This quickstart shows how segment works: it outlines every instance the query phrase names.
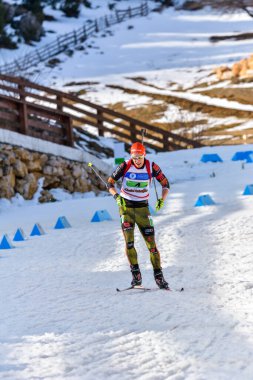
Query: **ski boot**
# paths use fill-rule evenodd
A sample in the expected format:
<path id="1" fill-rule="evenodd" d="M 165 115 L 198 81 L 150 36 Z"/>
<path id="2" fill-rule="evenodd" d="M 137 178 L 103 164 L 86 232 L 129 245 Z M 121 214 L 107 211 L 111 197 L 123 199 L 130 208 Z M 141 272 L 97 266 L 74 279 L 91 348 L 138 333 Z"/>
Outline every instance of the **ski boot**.
<path id="1" fill-rule="evenodd" d="M 142 283 L 142 278 L 141 273 L 139 267 L 139 265 L 137 264 L 130 266 L 131 270 L 132 276 L 131 286 L 138 286 L 136 285 L 140 286 Z"/>
<path id="2" fill-rule="evenodd" d="M 161 269 L 154 269 L 154 278 L 156 283 L 160 289 L 169 289 L 169 285 L 164 278 L 163 273 Z"/>

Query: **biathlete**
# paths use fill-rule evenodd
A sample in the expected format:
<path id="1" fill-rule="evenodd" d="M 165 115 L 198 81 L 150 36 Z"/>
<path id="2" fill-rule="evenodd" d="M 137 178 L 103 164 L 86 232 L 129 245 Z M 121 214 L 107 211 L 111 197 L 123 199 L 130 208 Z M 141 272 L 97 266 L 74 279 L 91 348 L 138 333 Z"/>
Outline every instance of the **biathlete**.
<path id="1" fill-rule="evenodd" d="M 108 191 L 112 194 L 118 205 L 121 218 L 121 225 L 126 244 L 126 252 L 130 265 L 132 276 L 131 286 L 142 285 L 142 278 L 138 262 L 137 252 L 134 246 L 134 232 L 135 224 L 137 224 L 148 248 L 150 253 L 150 258 L 154 272 L 154 278 L 158 287 L 167 289 L 169 286 L 164 278 L 161 266 L 160 255 L 155 242 L 155 234 L 153 222 L 148 205 L 148 201 L 150 193 L 150 185 L 153 178 L 157 179 L 160 183 L 162 187 L 162 194 L 161 198 L 157 200 L 156 206 L 156 210 L 160 210 L 164 206 L 164 202 L 169 192 L 170 185 L 168 180 L 160 168 L 156 163 L 148 161 L 145 157 L 146 153 L 144 145 L 138 142 L 132 145 L 130 150 L 131 156 L 130 160 L 119 165 L 108 179 Z M 119 195 L 115 188 L 115 183 L 122 177 L 122 185 Z"/>

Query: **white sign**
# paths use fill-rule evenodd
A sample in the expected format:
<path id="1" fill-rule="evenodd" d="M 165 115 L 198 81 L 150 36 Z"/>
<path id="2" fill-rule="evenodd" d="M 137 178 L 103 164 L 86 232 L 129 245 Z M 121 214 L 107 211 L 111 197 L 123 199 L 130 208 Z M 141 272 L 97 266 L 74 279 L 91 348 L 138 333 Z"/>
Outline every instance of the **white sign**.
<path id="1" fill-rule="evenodd" d="M 113 145 L 114 151 L 115 164 L 119 164 L 124 161 L 125 153 L 125 143 L 123 142 L 114 142 L 114 147 Z"/>

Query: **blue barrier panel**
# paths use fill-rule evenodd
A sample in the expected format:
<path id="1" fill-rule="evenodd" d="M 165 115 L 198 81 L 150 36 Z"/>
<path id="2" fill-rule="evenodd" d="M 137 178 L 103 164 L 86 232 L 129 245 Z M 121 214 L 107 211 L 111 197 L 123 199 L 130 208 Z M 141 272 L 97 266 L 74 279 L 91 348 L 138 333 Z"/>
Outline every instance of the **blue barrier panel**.
<path id="1" fill-rule="evenodd" d="M 197 207 L 202 206 L 206 206 L 215 205 L 215 203 L 209 194 L 207 194 L 199 196 L 197 201 L 196 202 L 194 206 Z"/>
<path id="2" fill-rule="evenodd" d="M 0 249 L 10 249 L 15 248 L 12 244 L 7 234 L 5 234 L 2 239 L 1 243 L 0 244 Z"/>
<path id="3" fill-rule="evenodd" d="M 232 158 L 232 161 L 244 160 L 248 158 L 249 155 L 253 153 L 253 151 L 243 151 L 241 152 L 236 152 Z"/>
<path id="4" fill-rule="evenodd" d="M 40 236 L 45 234 L 45 233 L 43 229 L 39 223 L 36 223 L 33 228 L 30 234 L 30 236 Z"/>
<path id="5" fill-rule="evenodd" d="M 26 238 L 23 230 L 21 229 L 23 228 L 18 228 L 14 236 L 13 241 L 22 241 L 26 240 Z"/>
<path id="6" fill-rule="evenodd" d="M 107 220 L 112 220 L 111 216 L 110 215 L 107 210 L 97 210 L 93 216 L 91 220 L 91 222 L 99 222 Z"/>
<path id="7" fill-rule="evenodd" d="M 201 160 L 201 162 L 205 162 L 203 163 L 210 162 L 223 162 L 223 161 L 219 155 L 217 154 L 203 154 Z"/>
<path id="8" fill-rule="evenodd" d="M 60 217 L 59 217 L 54 227 L 54 229 L 58 229 L 71 228 L 71 226 L 66 217 L 64 216 Z"/>
<path id="9" fill-rule="evenodd" d="M 249 184 L 251 185 L 247 185 L 244 190 L 243 195 L 253 195 L 253 184 Z"/>
<path id="10" fill-rule="evenodd" d="M 249 154 L 246 159 L 246 163 L 253 163 L 253 154 Z"/>

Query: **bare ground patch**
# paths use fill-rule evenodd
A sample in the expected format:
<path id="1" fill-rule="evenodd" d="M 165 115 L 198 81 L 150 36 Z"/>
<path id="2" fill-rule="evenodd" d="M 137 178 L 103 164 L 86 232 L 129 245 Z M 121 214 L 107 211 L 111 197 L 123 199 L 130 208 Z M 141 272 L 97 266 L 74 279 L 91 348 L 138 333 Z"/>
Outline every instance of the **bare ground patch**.
<path id="1" fill-rule="evenodd" d="M 159 104 L 147 104 L 144 106 L 129 110 L 125 107 L 123 103 L 117 105 L 121 113 L 123 113 L 149 123 L 153 120 L 161 118 L 168 108 L 169 105 L 177 106 L 181 110 L 186 111 L 193 116 L 190 121 L 179 114 L 179 120 L 174 122 L 170 122 L 169 118 L 167 123 L 153 122 L 151 123 L 165 129 L 183 135 L 187 137 L 196 139 L 207 145 L 213 145 L 253 143 L 253 134 L 251 129 L 243 129 L 243 122 L 252 120 L 253 112 L 218 106 L 210 105 L 200 102 L 194 102 L 188 99 L 183 99 L 176 96 L 172 96 L 160 94 L 153 94 L 148 92 L 125 88 L 121 86 L 109 86 L 131 94 L 138 94 L 141 96 L 149 96 L 155 101 L 159 101 Z M 201 91 L 201 94 L 214 98 L 225 99 L 243 104 L 253 105 L 253 88 L 233 88 L 218 88 Z M 194 115 L 198 113 L 203 113 L 203 118 L 194 120 Z M 212 119 L 218 119 L 221 123 L 216 123 L 213 127 L 210 121 Z M 228 118 L 234 118 L 238 119 L 238 123 L 233 121 L 229 122 Z M 233 130 L 233 128 L 242 125 L 242 130 Z M 109 107 L 114 109 L 115 105 L 111 104 Z M 205 84 L 200 86 L 204 88 Z"/>

